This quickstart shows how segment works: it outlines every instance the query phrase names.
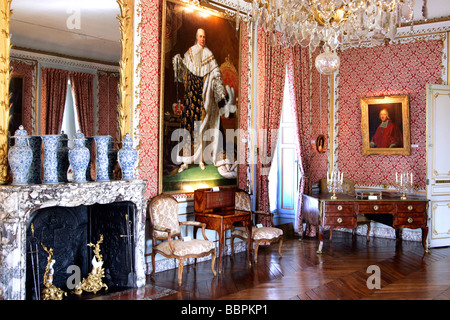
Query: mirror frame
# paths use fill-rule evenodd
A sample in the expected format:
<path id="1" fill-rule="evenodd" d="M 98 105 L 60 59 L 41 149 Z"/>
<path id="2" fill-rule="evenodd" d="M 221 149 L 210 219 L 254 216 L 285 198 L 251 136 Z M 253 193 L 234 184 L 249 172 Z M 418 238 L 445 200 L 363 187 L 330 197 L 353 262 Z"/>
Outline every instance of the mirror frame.
<path id="1" fill-rule="evenodd" d="M 119 63 L 120 67 L 120 76 L 119 85 L 120 101 L 118 105 L 118 121 L 120 138 L 119 145 L 127 132 L 132 136 L 133 90 L 133 65 L 134 61 L 133 57 L 134 47 L 134 0 L 117 0 L 120 10 L 120 14 L 118 17 L 121 35 L 121 59 Z M 11 76 L 10 56 L 11 46 L 10 24 L 12 12 L 11 5 L 12 0 L 0 0 L 0 186 L 9 183 L 10 179 L 8 172 L 8 131 L 11 106 L 9 102 L 10 97 L 9 92 L 9 84 Z"/>

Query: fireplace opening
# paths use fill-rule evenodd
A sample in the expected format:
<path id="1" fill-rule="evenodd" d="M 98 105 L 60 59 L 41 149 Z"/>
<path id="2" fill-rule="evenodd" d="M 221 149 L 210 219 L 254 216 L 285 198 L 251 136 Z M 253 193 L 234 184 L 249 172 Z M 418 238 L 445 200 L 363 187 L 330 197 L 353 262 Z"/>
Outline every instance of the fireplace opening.
<path id="1" fill-rule="evenodd" d="M 43 280 L 47 264 L 48 253 L 42 247 L 41 243 L 49 249 L 53 248 L 54 269 L 53 284 L 67 293 L 66 299 L 81 298 L 73 293 L 73 281 L 75 269 L 79 270 L 80 280 L 87 277 L 92 268 L 93 248 L 88 246 L 88 243 L 96 244 L 103 234 L 103 241 L 100 246 L 105 276 L 102 280 L 108 287 L 107 293 L 119 291 L 136 286 L 134 259 L 134 212 L 136 208 L 134 203 L 126 201 L 107 204 L 82 205 L 75 207 L 52 207 L 35 210 L 29 220 L 27 225 L 26 238 L 26 300 L 37 300 L 44 287 Z M 96 294 L 105 293 L 104 289 Z M 81 296 L 90 294 L 84 292 Z"/>

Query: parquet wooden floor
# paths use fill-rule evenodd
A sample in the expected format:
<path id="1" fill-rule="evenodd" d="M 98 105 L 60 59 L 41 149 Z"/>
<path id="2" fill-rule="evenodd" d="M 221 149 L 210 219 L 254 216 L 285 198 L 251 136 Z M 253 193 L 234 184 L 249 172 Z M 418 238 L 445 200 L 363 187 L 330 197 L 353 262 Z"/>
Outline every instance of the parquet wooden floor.
<path id="1" fill-rule="evenodd" d="M 177 283 L 177 269 L 156 273 L 153 279 L 148 278 L 148 283 L 167 288 L 177 290 L 177 293 L 161 298 L 161 300 L 374 300 L 450 300 L 450 247 L 432 249 L 430 253 L 425 253 L 420 243 L 408 241 L 397 242 L 391 239 L 373 238 L 367 243 L 364 236 L 358 236 L 353 241 L 350 233 L 334 232 L 332 242 L 325 240 L 323 254 L 316 254 L 317 239 L 291 240 L 285 241 L 282 248 L 283 258 L 278 256 L 277 245 L 260 248 L 256 265 L 248 266 L 245 252 L 237 253 L 233 259 L 229 256 L 224 257 L 224 271 L 216 277 L 212 275 L 209 261 L 198 263 L 197 267 L 189 266 L 184 267 L 183 284 L 180 288 Z M 381 289 L 369 289 L 367 285 L 368 278 L 373 274 L 367 272 L 367 268 L 372 265 L 379 266 Z"/>

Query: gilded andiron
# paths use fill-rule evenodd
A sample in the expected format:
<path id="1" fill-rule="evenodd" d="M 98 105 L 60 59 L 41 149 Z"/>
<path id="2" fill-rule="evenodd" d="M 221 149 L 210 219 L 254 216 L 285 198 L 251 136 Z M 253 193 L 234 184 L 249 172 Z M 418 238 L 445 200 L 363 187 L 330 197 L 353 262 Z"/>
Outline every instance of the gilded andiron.
<path id="1" fill-rule="evenodd" d="M 101 234 L 100 239 L 94 246 L 93 242 L 86 245 L 90 247 L 94 247 L 93 251 L 95 255 L 92 260 L 92 269 L 88 277 L 83 279 L 81 283 L 75 288 L 74 293 L 78 295 L 81 295 L 83 291 L 90 292 L 95 294 L 104 287 L 106 291 L 108 289 L 107 284 L 103 283 L 102 278 L 106 275 L 103 266 L 102 268 L 103 263 L 102 256 L 100 253 L 100 245 L 103 241 L 103 234 Z"/>
<path id="2" fill-rule="evenodd" d="M 53 277 L 54 271 L 53 266 L 56 260 L 52 259 L 53 253 L 53 248 L 47 249 L 41 242 L 41 245 L 46 252 L 48 253 L 46 269 L 44 275 L 44 289 L 42 290 L 42 294 L 43 300 L 62 300 L 63 296 L 67 296 L 67 293 L 60 289 L 55 287 L 52 282 L 53 282 Z"/>

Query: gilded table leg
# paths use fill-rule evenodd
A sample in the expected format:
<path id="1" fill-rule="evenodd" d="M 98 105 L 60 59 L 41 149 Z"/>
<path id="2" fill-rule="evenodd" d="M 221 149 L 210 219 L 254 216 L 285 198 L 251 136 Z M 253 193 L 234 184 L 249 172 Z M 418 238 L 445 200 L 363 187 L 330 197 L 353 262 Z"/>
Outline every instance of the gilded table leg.
<path id="1" fill-rule="evenodd" d="M 318 251 L 317 249 L 316 253 L 320 254 L 322 253 L 323 243 L 323 237 L 324 239 L 323 231 L 324 233 L 323 227 L 319 226 L 319 235 L 318 233 L 319 242 Z"/>
<path id="2" fill-rule="evenodd" d="M 423 227 L 422 230 L 422 244 L 425 251 L 427 253 L 431 252 L 431 251 L 428 247 L 427 239 L 428 235 L 428 227 Z"/>
<path id="3" fill-rule="evenodd" d="M 251 252 L 253 247 L 252 230 L 252 223 L 247 223 L 247 227 L 248 241 L 248 245 L 247 252 L 248 262 L 250 266 L 252 264 L 251 257 Z"/>
<path id="4" fill-rule="evenodd" d="M 223 224 L 223 221 L 221 221 L 220 230 L 218 231 L 219 235 L 219 250 L 218 269 L 220 275 L 222 272 L 222 268 L 223 252 L 224 234 L 225 232 Z"/>

